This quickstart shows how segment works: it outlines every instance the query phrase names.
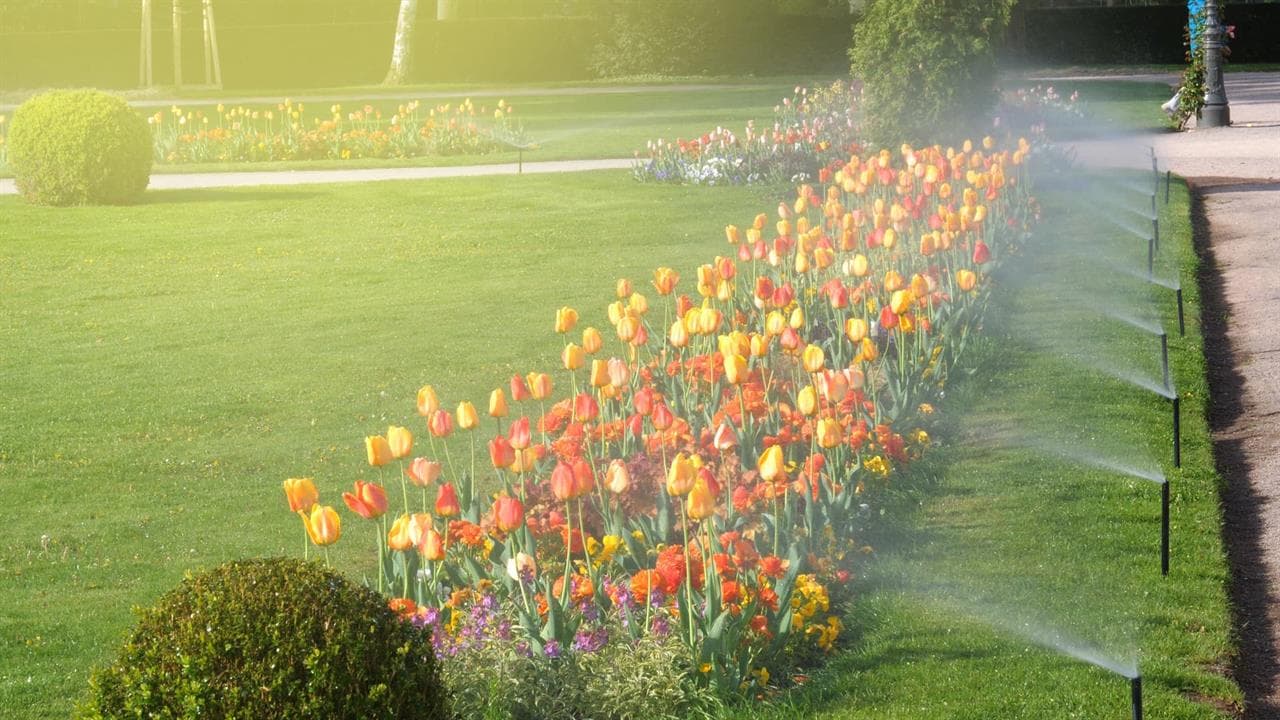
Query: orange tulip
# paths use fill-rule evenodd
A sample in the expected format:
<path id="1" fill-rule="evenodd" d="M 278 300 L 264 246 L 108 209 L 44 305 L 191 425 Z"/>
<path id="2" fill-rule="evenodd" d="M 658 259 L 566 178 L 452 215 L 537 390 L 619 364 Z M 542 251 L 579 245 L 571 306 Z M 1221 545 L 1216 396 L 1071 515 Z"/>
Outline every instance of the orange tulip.
<path id="1" fill-rule="evenodd" d="M 603 339 L 599 331 L 593 327 L 587 327 L 582 334 L 582 347 L 587 354 L 594 354 L 602 348 L 603 343 Z"/>
<path id="2" fill-rule="evenodd" d="M 424 417 L 430 417 L 435 411 L 439 409 L 439 402 L 433 387 L 430 385 L 425 385 L 419 390 L 417 396 L 417 405 L 418 413 Z"/>
<path id="3" fill-rule="evenodd" d="M 379 467 L 386 465 L 393 459 L 391 448 L 386 438 L 382 436 L 368 436 L 366 439 L 366 446 L 368 463 L 372 466 Z"/>
<path id="4" fill-rule="evenodd" d="M 437 410 L 431 417 L 428 422 L 429 430 L 433 436 L 440 438 L 446 438 L 453 432 L 453 418 L 446 410 Z"/>
<path id="5" fill-rule="evenodd" d="M 445 483 L 440 486 L 435 503 L 435 511 L 438 516 L 445 518 L 453 517 L 459 514 L 461 510 L 456 492 L 451 483 Z"/>
<path id="6" fill-rule="evenodd" d="M 428 531 L 432 529 L 433 525 L 431 516 L 426 513 L 415 513 L 409 518 L 407 533 L 411 545 L 415 546 L 420 544 Z"/>
<path id="7" fill-rule="evenodd" d="M 549 397 L 552 392 L 553 386 L 551 377 L 545 373 L 531 373 L 528 378 L 529 388 L 533 398 L 537 400 L 543 400 Z"/>
<path id="8" fill-rule="evenodd" d="M 318 546 L 326 546 L 334 543 L 339 539 L 341 532 L 341 521 L 336 511 L 330 506 L 322 506 L 318 504 L 312 507 L 310 514 L 302 513 L 305 528 L 312 543 Z"/>
<path id="9" fill-rule="evenodd" d="M 827 449 L 833 448 L 841 444 L 842 440 L 842 428 L 837 420 L 830 418 L 823 418 L 818 421 L 816 431 L 817 441 L 820 446 Z"/>
<path id="10" fill-rule="evenodd" d="M 612 493 L 619 494 L 625 493 L 630 486 L 630 480 L 629 471 L 624 461 L 620 459 L 613 459 L 606 472 L 605 481 L 606 486 Z"/>
<path id="11" fill-rule="evenodd" d="M 879 350 L 875 343 L 869 338 L 864 337 L 861 342 L 860 359 L 869 362 L 875 361 L 879 356 Z"/>
<path id="12" fill-rule="evenodd" d="M 529 447 L 531 442 L 530 422 L 528 417 L 523 416 L 511 424 L 508 435 L 510 445 L 517 450 L 523 450 Z"/>
<path id="13" fill-rule="evenodd" d="M 767 482 L 771 482 L 785 477 L 784 472 L 784 456 L 780 445 L 772 445 L 758 458 L 758 468 L 761 478 Z"/>
<path id="14" fill-rule="evenodd" d="M 502 469 L 511 466 L 515 461 L 515 450 L 505 436 L 498 435 L 489 442 L 489 451 L 492 465 L 496 469 Z"/>
<path id="15" fill-rule="evenodd" d="M 434 529 L 430 529 L 425 533 L 421 543 L 419 546 L 419 550 L 427 561 L 439 561 L 444 559 L 445 555 L 442 535 Z"/>
<path id="16" fill-rule="evenodd" d="M 571 307 L 565 306 L 557 310 L 555 324 L 555 331 L 562 334 L 571 331 L 576 325 L 579 319 L 577 311 Z"/>
<path id="17" fill-rule="evenodd" d="M 291 513 L 309 512 L 318 501 L 318 492 L 311 478 L 292 478 L 284 481 L 283 486 Z"/>
<path id="18" fill-rule="evenodd" d="M 499 530 L 508 533 L 522 526 L 524 515 L 524 508 L 519 499 L 505 495 L 500 495 L 495 501 L 493 508 L 494 521 Z"/>
<path id="19" fill-rule="evenodd" d="M 687 497 L 686 504 L 687 513 L 690 518 L 696 520 L 702 520 L 712 515 L 715 510 L 715 498 L 705 482 L 700 478 L 695 481 Z"/>
<path id="20" fill-rule="evenodd" d="M 554 468 L 550 480 L 550 484 L 553 496 L 561 502 L 566 502 L 574 498 L 575 483 L 573 469 L 561 460 Z"/>
<path id="21" fill-rule="evenodd" d="M 690 492 L 696 480 L 696 467 L 682 451 L 674 458 L 668 471 L 666 488 L 669 495 L 674 496 L 682 496 Z"/>
<path id="22" fill-rule="evenodd" d="M 883 283 L 885 291 L 891 293 L 902 289 L 905 285 L 905 281 L 901 274 L 894 270 L 890 270 L 886 272 Z"/>
<path id="23" fill-rule="evenodd" d="M 347 506 L 354 512 L 366 519 L 375 519 L 385 513 L 388 503 L 385 489 L 378 485 L 357 480 L 354 485 L 354 493 L 344 492 L 342 497 Z"/>
<path id="24" fill-rule="evenodd" d="M 414 544 L 411 540 L 409 535 L 410 515 L 403 515 L 395 520 L 388 532 L 387 544 L 390 549 L 398 551 L 405 551 L 413 548 Z"/>
<path id="25" fill-rule="evenodd" d="M 668 295 L 673 291 L 679 280 L 679 274 L 670 268 L 664 267 L 660 267 L 655 270 L 653 284 L 658 293 L 664 296 Z"/>
<path id="26" fill-rule="evenodd" d="M 594 358 L 591 363 L 590 374 L 590 386 L 597 388 L 603 388 L 611 384 L 608 371 L 608 361 L 601 358 Z"/>
<path id="27" fill-rule="evenodd" d="M 405 473 L 416 487 L 427 487 L 434 483 L 440 476 L 443 468 L 441 463 L 420 457 L 414 459 Z"/>
<path id="28" fill-rule="evenodd" d="M 398 426 L 389 426 L 387 432 L 387 438 L 390 451 L 393 458 L 397 459 L 401 459 L 408 456 L 412 450 L 413 442 L 413 434 L 406 428 Z"/>
<path id="29" fill-rule="evenodd" d="M 499 418 L 508 416 L 508 407 L 505 395 L 500 387 L 491 392 L 489 400 L 489 413 L 490 417 Z"/>
<path id="30" fill-rule="evenodd" d="M 621 278 L 617 280 L 615 288 L 617 298 L 622 299 L 631 295 L 633 291 L 632 283 L 627 278 Z"/>
<path id="31" fill-rule="evenodd" d="M 522 402 L 532 397 L 529 388 L 524 379 L 520 375 L 516 374 L 511 379 L 509 383 L 512 399 L 518 402 Z"/>
<path id="32" fill-rule="evenodd" d="M 473 404 L 467 401 L 463 401 L 458 405 L 457 412 L 457 420 L 459 428 L 466 430 L 471 430 L 477 427 L 479 423 L 478 415 L 476 409 Z"/>

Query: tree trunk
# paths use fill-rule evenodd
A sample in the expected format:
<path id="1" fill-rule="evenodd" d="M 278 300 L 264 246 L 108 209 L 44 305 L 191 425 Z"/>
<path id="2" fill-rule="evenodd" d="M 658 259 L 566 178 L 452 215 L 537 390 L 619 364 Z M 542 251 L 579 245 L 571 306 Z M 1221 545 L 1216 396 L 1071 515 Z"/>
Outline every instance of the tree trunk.
<path id="1" fill-rule="evenodd" d="M 414 28 L 417 18 L 418 0 L 401 0 L 390 67 L 383 84 L 394 85 L 404 84 L 408 78 L 412 62 L 412 48 Z"/>
<path id="2" fill-rule="evenodd" d="M 437 0 L 437 9 L 436 20 L 453 20 L 456 13 L 456 5 L 455 0 Z"/>
<path id="3" fill-rule="evenodd" d="M 182 27 L 182 16 L 184 11 L 182 0 L 173 0 L 172 11 L 172 24 L 173 32 L 172 36 L 174 71 L 174 85 L 179 88 L 183 87 Z"/>

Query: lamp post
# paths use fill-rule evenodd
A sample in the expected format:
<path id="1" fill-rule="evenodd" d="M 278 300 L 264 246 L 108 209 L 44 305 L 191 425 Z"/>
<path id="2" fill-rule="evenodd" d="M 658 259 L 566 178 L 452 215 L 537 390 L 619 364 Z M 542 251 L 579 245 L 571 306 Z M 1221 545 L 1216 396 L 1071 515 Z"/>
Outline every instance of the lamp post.
<path id="1" fill-rule="evenodd" d="M 1222 67 L 1222 39 L 1223 29 L 1220 23 L 1217 0 L 1206 0 L 1204 8 L 1206 17 L 1203 33 L 1203 45 L 1205 56 L 1205 103 L 1197 125 L 1204 127 L 1224 127 L 1230 125 L 1230 109 L 1225 91 Z"/>

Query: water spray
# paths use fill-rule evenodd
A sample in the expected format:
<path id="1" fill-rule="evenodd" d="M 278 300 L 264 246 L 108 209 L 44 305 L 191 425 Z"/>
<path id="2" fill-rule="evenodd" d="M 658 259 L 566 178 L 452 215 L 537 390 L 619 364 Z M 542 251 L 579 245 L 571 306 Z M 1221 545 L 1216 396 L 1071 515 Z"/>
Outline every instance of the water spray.
<path id="1" fill-rule="evenodd" d="M 1142 687 L 1142 680 L 1140 674 L 1130 678 L 1132 720 L 1142 720 L 1143 716 Z"/>
<path id="2" fill-rule="evenodd" d="M 1152 234 L 1155 248 L 1158 252 L 1160 244 L 1159 221 L 1158 217 L 1152 217 Z"/>
<path id="3" fill-rule="evenodd" d="M 1162 375 L 1164 386 L 1172 392 L 1170 368 L 1169 363 L 1168 338 L 1165 331 L 1162 328 L 1158 335 L 1160 341 L 1161 351 L 1161 359 Z"/>
<path id="4" fill-rule="evenodd" d="M 1157 207 L 1157 200 L 1158 183 L 1157 182 L 1157 188 L 1150 194 L 1152 218 L 1158 217 L 1159 213 Z"/>
<path id="5" fill-rule="evenodd" d="M 1155 235 L 1153 234 L 1148 237 L 1147 263 L 1148 269 L 1148 279 L 1154 279 L 1154 259 L 1156 247 L 1156 242 Z"/>
<path id="6" fill-rule="evenodd" d="M 1180 427 L 1180 399 L 1175 393 L 1172 398 L 1172 422 L 1173 444 L 1173 460 L 1175 468 L 1181 468 L 1181 450 Z"/>

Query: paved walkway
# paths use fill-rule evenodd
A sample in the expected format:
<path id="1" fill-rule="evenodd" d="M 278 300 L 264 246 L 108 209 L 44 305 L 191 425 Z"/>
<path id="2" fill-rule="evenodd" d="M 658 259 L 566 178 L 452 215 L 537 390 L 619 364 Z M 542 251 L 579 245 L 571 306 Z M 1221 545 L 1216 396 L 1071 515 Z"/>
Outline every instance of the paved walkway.
<path id="1" fill-rule="evenodd" d="M 268 171 L 174 174 L 153 174 L 148 188 L 157 190 L 292 185 L 465 177 L 494 175 L 558 173 L 631 168 L 633 160 L 629 159 L 602 159 L 526 162 L 521 169 L 516 163 L 437 167 L 418 167 L 284 171 Z M 0 195 L 17 194 L 12 179 L 0 179 Z"/>
<path id="2" fill-rule="evenodd" d="M 1242 653 L 1234 671 L 1245 692 L 1247 720 L 1280 718 L 1280 279 L 1280 112 L 1280 73 L 1228 74 L 1226 81 L 1234 126 L 1079 144 L 1080 157 L 1087 162 L 1111 165 L 1132 163 L 1142 142 L 1153 146 L 1162 165 L 1189 179 L 1196 196 L 1197 239 L 1204 261 L 1201 279 L 1206 346 L 1212 394 L 1211 419 L 1217 465 L 1227 484 L 1224 500 L 1225 531 L 1233 574 L 1233 600 Z M 1143 147 L 1139 165 L 1151 166 Z"/>

